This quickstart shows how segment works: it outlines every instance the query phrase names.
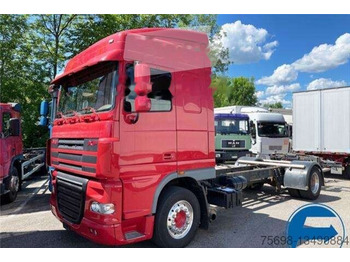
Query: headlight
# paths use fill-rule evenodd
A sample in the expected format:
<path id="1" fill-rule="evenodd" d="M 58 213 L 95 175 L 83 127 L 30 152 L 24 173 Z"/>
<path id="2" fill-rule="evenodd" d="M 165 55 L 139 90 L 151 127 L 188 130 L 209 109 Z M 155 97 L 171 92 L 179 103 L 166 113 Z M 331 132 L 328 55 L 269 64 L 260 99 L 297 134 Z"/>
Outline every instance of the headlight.
<path id="1" fill-rule="evenodd" d="M 115 210 L 114 204 L 110 203 L 102 204 L 103 203 L 93 202 L 92 203 L 90 207 L 90 211 L 101 214 L 112 214 L 116 211 Z"/>
<path id="2" fill-rule="evenodd" d="M 222 157 L 221 156 L 221 154 L 216 154 L 216 158 Z"/>

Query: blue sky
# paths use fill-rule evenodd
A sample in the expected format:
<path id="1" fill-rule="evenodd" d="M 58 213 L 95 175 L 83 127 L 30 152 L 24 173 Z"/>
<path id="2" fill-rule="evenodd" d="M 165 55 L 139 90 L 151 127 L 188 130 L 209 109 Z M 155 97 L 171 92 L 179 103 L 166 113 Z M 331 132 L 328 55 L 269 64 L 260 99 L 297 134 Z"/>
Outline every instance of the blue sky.
<path id="1" fill-rule="evenodd" d="M 271 103 L 281 101 L 285 107 L 291 107 L 292 92 L 311 89 L 350 85 L 350 15 L 218 15 L 218 24 L 223 26 L 222 31 L 226 32 L 222 44 L 230 49 L 230 57 L 235 63 L 229 67 L 228 75 L 234 77 L 238 76 L 255 77 L 259 100 Z"/>

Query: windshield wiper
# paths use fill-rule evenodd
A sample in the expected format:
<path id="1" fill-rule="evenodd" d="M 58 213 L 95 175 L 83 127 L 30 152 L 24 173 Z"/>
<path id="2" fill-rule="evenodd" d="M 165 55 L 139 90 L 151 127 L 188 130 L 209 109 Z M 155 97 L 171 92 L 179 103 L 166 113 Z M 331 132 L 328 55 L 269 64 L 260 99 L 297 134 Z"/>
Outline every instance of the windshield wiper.
<path id="1" fill-rule="evenodd" d="M 88 121 L 100 120 L 98 114 L 96 112 L 95 108 L 89 106 L 87 107 L 86 107 L 79 111 L 77 112 L 83 112 L 81 113 L 87 114 L 91 113 L 91 115 L 82 115 L 81 118 L 82 120 L 86 121 L 90 122 Z"/>

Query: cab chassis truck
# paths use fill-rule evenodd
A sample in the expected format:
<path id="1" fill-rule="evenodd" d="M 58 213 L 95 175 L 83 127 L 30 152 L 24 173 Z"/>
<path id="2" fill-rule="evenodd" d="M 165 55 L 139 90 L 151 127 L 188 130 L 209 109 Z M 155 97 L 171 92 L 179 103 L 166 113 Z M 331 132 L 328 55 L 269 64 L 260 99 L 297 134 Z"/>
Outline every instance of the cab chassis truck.
<path id="1" fill-rule="evenodd" d="M 65 228 L 73 231 L 95 242 L 107 245 L 123 245 L 151 239 L 160 247 L 184 247 L 192 240 L 198 227 L 208 229 L 211 220 L 216 218 L 211 206 L 231 208 L 242 204 L 242 189 L 254 183 L 267 182 L 279 188 L 283 186 L 293 195 L 308 199 L 317 199 L 324 181 L 322 170 L 316 162 L 290 161 L 271 161 L 246 157 L 240 158 L 235 166 L 215 166 L 215 138 L 212 90 L 209 86 L 211 82 L 211 65 L 208 56 L 208 38 L 204 33 L 175 29 L 148 28 L 119 32 L 99 41 L 70 60 L 62 73 L 53 80 L 49 89 L 56 101 L 51 137 L 48 143 L 48 164 L 51 168 L 52 188 L 50 203 L 52 212 L 63 224 Z"/>
<path id="2" fill-rule="evenodd" d="M 17 103 L 0 103 L 0 121 L 1 125 L 0 140 L 0 149 L 1 153 L 0 164 L 0 195 L 4 197 L 6 203 L 13 202 L 16 198 L 18 192 L 21 188 L 22 181 L 26 179 L 39 170 L 46 168 L 45 163 L 45 148 L 37 148 L 23 149 L 22 137 L 20 127 L 20 105 Z"/>

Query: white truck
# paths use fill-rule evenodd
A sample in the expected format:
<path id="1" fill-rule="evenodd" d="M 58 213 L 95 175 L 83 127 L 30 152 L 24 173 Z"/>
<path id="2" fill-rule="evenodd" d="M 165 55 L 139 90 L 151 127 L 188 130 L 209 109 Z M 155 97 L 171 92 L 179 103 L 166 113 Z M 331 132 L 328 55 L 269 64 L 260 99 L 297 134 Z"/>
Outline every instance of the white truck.
<path id="1" fill-rule="evenodd" d="M 289 149 L 289 141 L 288 128 L 284 118 L 282 114 L 278 113 L 270 113 L 267 109 L 259 107 L 239 106 L 229 106 L 227 107 L 215 108 L 215 113 L 238 113 L 247 114 L 250 120 L 249 125 L 251 136 L 252 142 L 252 146 L 250 150 L 252 154 L 256 155 L 263 158 L 268 158 L 272 155 L 276 156 L 283 155 L 287 154 Z"/>
<path id="2" fill-rule="evenodd" d="M 350 86 L 346 87 L 332 88 L 300 92 L 293 93 L 293 150 L 299 155 L 310 155 L 318 157 L 322 167 L 329 168 L 331 173 L 336 174 L 343 174 L 346 178 L 350 179 Z"/>

